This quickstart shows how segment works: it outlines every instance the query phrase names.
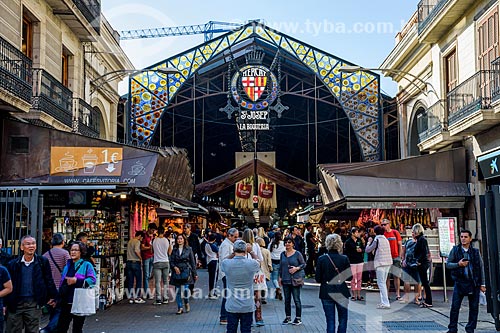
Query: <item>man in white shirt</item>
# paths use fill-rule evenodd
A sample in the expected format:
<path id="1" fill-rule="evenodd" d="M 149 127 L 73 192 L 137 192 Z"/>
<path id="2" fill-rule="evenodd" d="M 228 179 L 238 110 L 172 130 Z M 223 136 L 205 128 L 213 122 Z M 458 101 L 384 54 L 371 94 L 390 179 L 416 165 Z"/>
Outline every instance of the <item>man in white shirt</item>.
<path id="1" fill-rule="evenodd" d="M 161 225 L 158 229 L 158 236 L 153 241 L 152 246 L 154 255 L 153 258 L 153 273 L 155 280 L 155 305 L 168 304 L 169 300 L 169 285 L 168 281 L 169 273 L 169 256 L 173 249 L 173 243 L 164 237 L 165 229 Z M 162 280 L 163 282 L 163 294 L 161 284 Z"/>
<path id="2" fill-rule="evenodd" d="M 222 243 L 219 249 L 219 268 L 220 276 L 222 280 L 223 284 L 223 294 L 221 307 L 220 314 L 220 325 L 227 325 L 226 299 L 224 296 L 226 293 L 227 286 L 227 282 L 225 274 L 221 269 L 221 265 L 223 261 L 233 254 L 233 246 L 234 242 L 239 238 L 239 231 L 235 228 L 230 228 L 227 233 L 227 236 Z"/>

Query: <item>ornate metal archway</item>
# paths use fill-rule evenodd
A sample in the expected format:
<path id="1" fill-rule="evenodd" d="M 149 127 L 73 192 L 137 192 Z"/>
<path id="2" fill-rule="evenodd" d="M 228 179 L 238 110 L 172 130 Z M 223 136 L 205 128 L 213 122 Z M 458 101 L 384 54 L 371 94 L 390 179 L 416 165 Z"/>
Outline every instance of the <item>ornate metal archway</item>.
<path id="1" fill-rule="evenodd" d="M 207 63 L 231 49 L 235 45 L 252 38 L 260 39 L 272 45 L 282 52 L 286 52 L 298 60 L 319 78 L 341 105 L 349 120 L 360 145 L 362 156 L 365 161 L 372 161 L 382 159 L 382 114 L 380 96 L 379 76 L 373 72 L 365 71 L 359 71 L 355 73 L 345 73 L 340 71 L 341 66 L 353 64 L 317 49 L 298 40 L 276 31 L 258 22 L 252 22 L 239 29 L 207 42 L 152 66 L 148 69 L 175 68 L 179 70 L 179 74 L 164 74 L 152 71 L 143 72 L 130 78 L 130 89 L 131 95 L 129 129 L 130 139 L 139 144 L 149 145 L 152 138 L 167 107 L 181 87 L 190 79 Z"/>

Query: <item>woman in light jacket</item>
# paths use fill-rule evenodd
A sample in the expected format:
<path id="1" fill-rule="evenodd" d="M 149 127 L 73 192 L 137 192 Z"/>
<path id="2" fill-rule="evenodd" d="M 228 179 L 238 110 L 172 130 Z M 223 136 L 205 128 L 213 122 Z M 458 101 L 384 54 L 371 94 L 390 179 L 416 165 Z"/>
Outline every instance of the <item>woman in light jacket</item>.
<path id="1" fill-rule="evenodd" d="M 87 254 L 87 246 L 81 242 L 74 242 L 70 248 L 70 257 L 62 273 L 59 291 L 59 300 L 61 308 L 61 312 L 57 327 L 57 332 L 67 332 L 69 328 L 71 321 L 73 321 L 73 328 L 72 332 L 79 333 L 83 332 L 83 327 L 86 316 L 77 316 L 71 313 L 74 294 L 76 288 L 88 287 L 90 288 L 94 286 L 96 282 L 96 276 L 95 271 L 91 263 L 82 259 Z M 93 288 L 88 291 L 94 293 Z"/>
<path id="2" fill-rule="evenodd" d="M 272 240 L 268 247 L 271 255 L 272 266 L 272 270 L 270 278 L 272 287 L 275 291 L 275 298 L 282 301 L 282 295 L 280 287 L 278 282 L 280 262 L 281 253 L 285 251 L 284 243 L 282 239 L 282 235 L 280 231 L 275 232 Z"/>
<path id="3" fill-rule="evenodd" d="M 388 274 L 392 263 L 392 259 L 389 241 L 387 239 L 384 235 L 384 228 L 378 225 L 374 229 L 376 235 L 375 239 L 369 238 L 365 251 L 368 253 L 374 251 L 374 267 L 376 271 L 377 283 L 380 293 L 381 303 L 377 305 L 377 308 L 382 309 L 390 309 L 390 303 L 388 297 L 388 292 L 386 283 Z"/>
<path id="4" fill-rule="evenodd" d="M 261 249 L 263 260 L 261 263 L 261 269 L 265 275 L 266 279 L 266 285 L 269 287 L 270 278 L 272 269 L 272 264 L 270 251 L 264 246 L 266 246 L 265 241 L 263 238 L 257 237 L 256 242 L 260 245 Z M 266 290 L 261 292 L 261 294 L 262 304 L 266 304 L 268 302 L 266 301 L 268 290 Z"/>
<path id="5" fill-rule="evenodd" d="M 190 312 L 189 295 L 189 285 L 199 279 L 196 270 L 196 263 L 192 249 L 189 247 L 187 237 L 183 234 L 179 234 L 176 239 L 176 244 L 173 249 L 170 260 L 171 270 L 172 274 L 170 283 L 176 287 L 176 299 L 178 310 L 175 314 L 179 315 L 185 312 Z M 185 271 L 191 271 L 186 280 L 179 280 L 177 277 Z"/>

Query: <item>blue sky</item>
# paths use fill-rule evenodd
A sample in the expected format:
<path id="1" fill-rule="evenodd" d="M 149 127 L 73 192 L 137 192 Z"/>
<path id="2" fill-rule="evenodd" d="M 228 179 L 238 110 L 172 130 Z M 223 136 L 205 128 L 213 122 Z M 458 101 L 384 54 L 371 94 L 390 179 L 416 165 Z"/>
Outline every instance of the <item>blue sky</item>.
<path id="1" fill-rule="evenodd" d="M 198 24 L 215 21 L 243 23 L 253 19 L 263 19 L 266 24 L 286 34 L 299 39 L 329 53 L 364 67 L 378 67 L 395 45 L 394 37 L 416 10 L 418 1 L 398 0 L 363 0 L 342 2 L 335 0 L 310 0 L 305 2 L 276 0 L 231 1 L 221 0 L 204 1 L 200 0 L 181 1 L 161 0 L 104 0 L 101 5 L 105 16 L 117 31 L 126 30 Z M 204 42 L 203 35 L 189 36 L 134 40 L 120 42 L 123 48 L 136 68 L 143 68 Z M 396 85 L 389 79 L 382 79 L 382 90 L 392 96 L 396 94 Z"/>

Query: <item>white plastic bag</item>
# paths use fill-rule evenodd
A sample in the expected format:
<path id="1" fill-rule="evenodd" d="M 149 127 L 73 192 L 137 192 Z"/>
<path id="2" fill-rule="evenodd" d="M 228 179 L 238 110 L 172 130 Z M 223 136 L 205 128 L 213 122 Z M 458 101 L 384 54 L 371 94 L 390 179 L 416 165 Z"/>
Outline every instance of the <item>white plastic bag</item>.
<path id="1" fill-rule="evenodd" d="M 480 291 L 479 300 L 479 304 L 482 305 L 487 305 L 487 301 L 486 296 L 484 292 Z"/>
<path id="2" fill-rule="evenodd" d="M 77 316 L 87 316 L 94 315 L 96 312 L 95 300 L 96 294 L 94 288 L 75 288 L 73 302 L 71 310 L 71 313 Z"/>

